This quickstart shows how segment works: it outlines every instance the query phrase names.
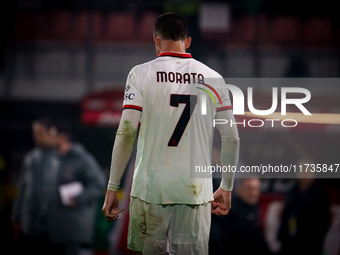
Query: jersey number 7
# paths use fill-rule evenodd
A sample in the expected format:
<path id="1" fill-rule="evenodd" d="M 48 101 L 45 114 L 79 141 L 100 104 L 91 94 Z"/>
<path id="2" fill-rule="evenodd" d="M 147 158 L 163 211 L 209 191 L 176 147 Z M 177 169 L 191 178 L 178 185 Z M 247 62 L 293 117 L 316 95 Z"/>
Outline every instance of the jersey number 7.
<path id="1" fill-rule="evenodd" d="M 197 96 L 195 95 L 175 94 L 171 94 L 170 97 L 170 105 L 174 107 L 178 107 L 180 103 L 186 104 L 185 105 L 185 107 L 180 118 L 178 122 L 168 143 L 168 146 L 173 147 L 177 147 L 187 125 L 189 121 L 195 107 L 197 103 Z"/>

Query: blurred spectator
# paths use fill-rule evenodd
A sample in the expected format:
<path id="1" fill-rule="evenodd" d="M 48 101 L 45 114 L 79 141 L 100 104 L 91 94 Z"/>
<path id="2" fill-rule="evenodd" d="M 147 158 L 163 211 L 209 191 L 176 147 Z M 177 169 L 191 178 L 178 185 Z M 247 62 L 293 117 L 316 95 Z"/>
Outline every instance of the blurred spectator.
<path id="1" fill-rule="evenodd" d="M 258 203 L 261 192 L 261 181 L 257 178 L 241 178 L 236 180 L 235 185 L 235 193 L 233 197 L 231 210 L 227 216 L 219 216 L 219 217 L 212 215 L 212 220 L 209 247 L 209 253 L 212 255 L 217 255 L 221 254 L 226 255 L 240 255 L 259 254 L 264 255 L 269 254 L 269 250 L 265 240 L 263 232 L 260 225 L 259 207 Z"/>
<path id="2" fill-rule="evenodd" d="M 55 136 L 55 129 L 52 124 L 52 120 L 48 117 L 43 117 L 34 121 L 32 126 L 33 134 L 33 139 L 36 147 L 27 153 L 23 161 L 23 165 L 20 174 L 18 186 L 19 194 L 14 204 L 12 214 L 12 219 L 14 227 L 14 233 L 15 237 L 20 243 L 19 247 L 26 253 L 39 254 L 45 254 L 48 249 L 47 223 L 48 215 L 47 213 L 50 194 L 51 172 L 56 169 L 53 159 L 53 152 L 51 148 L 52 137 Z"/>
<path id="3" fill-rule="evenodd" d="M 325 189 L 318 185 L 314 177 L 314 173 L 308 171 L 305 173 L 298 173 L 296 184 L 288 194 L 282 216 L 280 230 L 279 228 L 278 238 L 281 242 L 281 255 L 289 254 L 290 255 L 298 254 L 319 255 L 323 254 L 323 245 L 326 234 L 330 224 L 331 218 L 329 209 L 330 203 L 329 196 Z M 306 163 L 310 164 L 312 162 L 303 160 L 303 161 L 298 162 L 298 165 Z"/>
<path id="4" fill-rule="evenodd" d="M 76 255 L 85 247 L 90 246 L 93 240 L 95 218 L 97 198 L 101 196 L 105 186 L 103 174 L 98 164 L 92 155 L 91 155 L 78 143 L 73 142 L 68 126 L 64 124 L 57 125 L 57 134 L 53 141 L 53 147 L 57 150 L 58 166 L 57 174 L 53 186 L 53 193 L 51 199 L 51 205 L 48 224 L 50 240 L 53 246 L 52 254 L 69 254 Z"/>

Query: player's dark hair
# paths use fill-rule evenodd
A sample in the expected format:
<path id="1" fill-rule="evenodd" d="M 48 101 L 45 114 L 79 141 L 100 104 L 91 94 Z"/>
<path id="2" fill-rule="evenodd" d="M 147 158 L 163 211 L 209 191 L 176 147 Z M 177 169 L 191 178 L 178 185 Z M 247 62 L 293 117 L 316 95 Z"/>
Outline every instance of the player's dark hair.
<path id="1" fill-rule="evenodd" d="M 173 13 L 168 12 L 161 15 L 155 20 L 153 31 L 154 35 L 159 36 L 164 40 L 174 40 L 172 41 L 184 40 L 187 38 L 188 28 L 188 24 L 186 20 L 183 16 Z"/>
<path id="2" fill-rule="evenodd" d="M 39 124 L 45 126 L 48 131 L 51 127 L 55 126 L 54 125 L 54 122 L 52 118 L 48 116 L 43 116 L 39 118 L 34 120 L 33 123 L 34 124 Z"/>

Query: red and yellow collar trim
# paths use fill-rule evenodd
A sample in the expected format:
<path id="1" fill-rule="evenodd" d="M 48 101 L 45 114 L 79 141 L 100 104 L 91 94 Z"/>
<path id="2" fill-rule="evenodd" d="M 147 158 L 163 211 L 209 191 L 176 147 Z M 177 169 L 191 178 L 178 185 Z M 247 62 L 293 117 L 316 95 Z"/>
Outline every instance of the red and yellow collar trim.
<path id="1" fill-rule="evenodd" d="M 158 56 L 158 57 L 169 56 L 183 58 L 192 58 L 192 55 L 189 53 L 185 53 L 169 52 L 161 52 Z"/>

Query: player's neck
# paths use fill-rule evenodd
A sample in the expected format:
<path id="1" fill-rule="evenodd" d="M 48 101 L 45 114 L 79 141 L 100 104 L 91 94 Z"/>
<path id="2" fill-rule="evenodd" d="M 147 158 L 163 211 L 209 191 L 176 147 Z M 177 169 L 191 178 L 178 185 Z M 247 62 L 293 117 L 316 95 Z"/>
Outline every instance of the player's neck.
<path id="1" fill-rule="evenodd" d="M 160 52 L 171 52 L 182 53 L 186 53 L 186 49 L 185 45 L 183 41 L 178 41 L 166 40 L 162 40 L 160 47 Z"/>

